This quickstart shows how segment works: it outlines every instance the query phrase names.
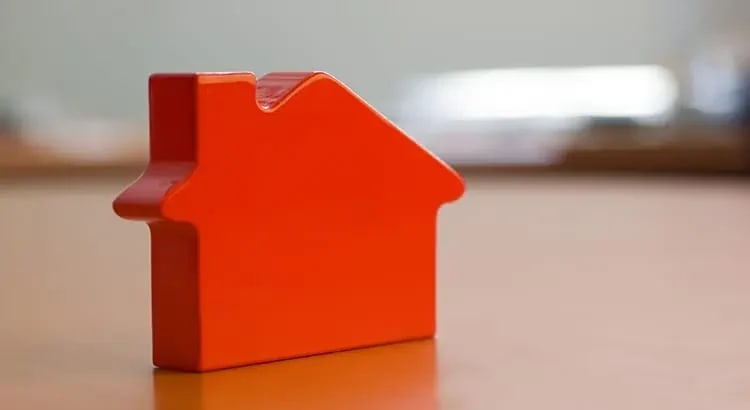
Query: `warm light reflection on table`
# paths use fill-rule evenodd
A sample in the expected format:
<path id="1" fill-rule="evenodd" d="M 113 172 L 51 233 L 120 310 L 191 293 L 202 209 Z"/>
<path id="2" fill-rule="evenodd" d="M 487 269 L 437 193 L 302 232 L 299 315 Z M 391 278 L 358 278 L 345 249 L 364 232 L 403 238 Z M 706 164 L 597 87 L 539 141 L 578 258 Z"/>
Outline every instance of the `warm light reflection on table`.
<path id="1" fill-rule="evenodd" d="M 188 374 L 156 370 L 154 374 L 154 410 L 232 410 L 240 408 L 285 409 L 401 409 L 430 410 L 436 408 L 436 371 L 434 341 L 426 340 L 320 356 L 203 374 Z"/>

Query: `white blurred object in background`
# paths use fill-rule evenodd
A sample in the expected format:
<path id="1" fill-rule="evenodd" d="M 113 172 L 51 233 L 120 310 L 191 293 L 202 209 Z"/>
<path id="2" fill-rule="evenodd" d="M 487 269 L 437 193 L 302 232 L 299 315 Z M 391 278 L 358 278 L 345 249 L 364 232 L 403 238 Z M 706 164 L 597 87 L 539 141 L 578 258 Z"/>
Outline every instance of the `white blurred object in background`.
<path id="1" fill-rule="evenodd" d="M 136 143 L 145 140 L 146 132 L 126 122 L 101 118 L 90 118 L 75 116 L 68 112 L 54 98 L 38 96 L 27 96 L 22 98 L 11 99 L 4 109 L 9 122 L 13 124 L 13 131 L 22 142 L 31 146 L 49 151 L 61 156 L 92 161 L 107 161 L 122 156 L 124 152 L 132 152 Z"/>
<path id="2" fill-rule="evenodd" d="M 543 164 L 555 161 L 569 142 L 570 136 L 590 126 L 593 122 L 601 121 L 649 126 L 665 125 L 674 117 L 678 95 L 678 84 L 671 71 L 659 66 L 596 66 L 592 67 L 550 67 L 460 71 L 417 77 L 404 87 L 397 101 L 394 117 L 400 126 L 422 143 L 450 162 L 521 164 Z"/>

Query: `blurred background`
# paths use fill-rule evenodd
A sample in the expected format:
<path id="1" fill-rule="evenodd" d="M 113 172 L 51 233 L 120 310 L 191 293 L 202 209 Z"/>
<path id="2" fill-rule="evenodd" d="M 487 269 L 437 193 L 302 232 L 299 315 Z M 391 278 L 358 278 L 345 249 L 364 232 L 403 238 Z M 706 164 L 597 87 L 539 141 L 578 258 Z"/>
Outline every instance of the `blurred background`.
<path id="1" fill-rule="evenodd" d="M 4 0 L 0 5 L 0 119 L 6 147 L 0 151 L 0 163 L 16 163 L 29 156 L 18 167 L 67 160 L 76 165 L 94 162 L 123 165 L 145 156 L 146 126 L 146 79 L 151 72 L 248 70 L 260 74 L 277 70 L 322 70 L 332 73 L 434 151 L 453 163 L 539 167 L 569 163 L 568 167 L 734 171 L 747 168 L 742 127 L 750 117 L 750 28 L 750 6 L 745 0 L 563 0 L 501 1 L 469 0 L 462 2 L 415 0 L 393 2 L 283 1 L 108 1 L 78 0 L 72 2 Z"/>
<path id="2" fill-rule="evenodd" d="M 150 359 L 148 231 L 144 225 L 117 219 L 110 206 L 116 194 L 142 172 L 148 156 L 147 79 L 152 72 L 322 70 L 335 76 L 467 177 L 467 196 L 441 211 L 439 235 L 440 388 L 458 408 L 486 408 L 466 398 L 505 394 L 503 403 L 515 408 L 582 407 L 575 400 L 588 396 L 592 408 L 748 408 L 729 404 L 748 398 L 750 319 L 747 243 L 750 239 L 750 189 L 743 178 L 750 169 L 750 0 L 400 0 L 362 1 L 212 0 L 0 0 L 0 313 L 0 357 L 8 351 L 0 377 L 0 396 L 34 404 L 52 396 L 48 406 L 8 408 L 56 408 L 56 402 L 101 408 L 84 398 L 93 392 L 127 408 L 150 408 L 151 374 L 138 373 Z M 78 375 L 70 380 L 53 369 Z M 206 395 L 224 397 L 221 389 Z"/>

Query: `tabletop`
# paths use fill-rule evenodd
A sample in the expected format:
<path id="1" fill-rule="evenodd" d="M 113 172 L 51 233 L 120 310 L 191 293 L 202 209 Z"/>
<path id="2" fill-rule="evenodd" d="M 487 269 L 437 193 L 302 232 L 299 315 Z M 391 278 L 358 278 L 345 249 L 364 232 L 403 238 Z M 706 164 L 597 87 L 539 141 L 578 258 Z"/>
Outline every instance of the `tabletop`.
<path id="1" fill-rule="evenodd" d="M 113 197 L 117 188 L 111 185 L 60 191 L 58 196 L 39 196 L 41 207 L 46 200 L 51 212 L 16 203 L 11 189 L 0 197 L 15 214 L 2 236 L 0 276 L 0 409 L 63 409 L 325 409 L 737 409 L 750 407 L 750 255 L 750 186 L 746 181 L 714 178 L 593 176 L 510 176 L 468 175 L 466 197 L 440 211 L 438 250 L 438 336 L 434 339 L 344 352 L 204 374 L 186 374 L 153 369 L 150 361 L 148 239 L 145 227 L 117 221 L 105 199 Z M 89 208 L 80 211 L 91 223 L 80 226 L 57 207 L 68 196 L 79 195 Z M 49 227 L 49 235 L 31 234 L 26 228 L 29 218 L 41 218 Z M 60 243 L 70 237 L 83 238 L 81 249 L 61 251 Z M 125 235 L 127 246 L 112 246 L 107 235 Z M 40 250 L 35 256 L 17 256 L 30 245 Z M 85 263 L 93 255 L 107 263 Z"/>

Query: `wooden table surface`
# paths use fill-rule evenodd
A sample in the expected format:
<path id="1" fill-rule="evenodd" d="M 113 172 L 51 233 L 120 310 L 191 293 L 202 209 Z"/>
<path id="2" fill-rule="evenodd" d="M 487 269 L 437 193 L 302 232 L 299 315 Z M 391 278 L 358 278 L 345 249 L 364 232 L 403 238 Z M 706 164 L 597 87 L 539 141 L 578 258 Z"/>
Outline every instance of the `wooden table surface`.
<path id="1" fill-rule="evenodd" d="M 214 409 L 610 409 L 746 409 L 750 404 L 750 184 L 742 180 L 648 177 L 472 176 L 466 197 L 441 211 L 439 249 L 439 334 L 438 339 L 348 352 L 199 375 L 154 371 L 151 366 L 148 314 L 147 230 L 138 224 L 117 223 L 104 199 L 117 192 L 113 186 L 91 187 L 103 195 L 90 194 L 81 187 L 60 189 L 59 197 L 39 194 L 39 202 L 50 201 L 48 212 L 14 202 L 15 195 L 0 196 L 18 221 L 40 217 L 49 222 L 49 235 L 28 234 L 20 221 L 0 234 L 0 294 L 0 408 L 12 410 L 39 409 Z M 85 212 L 91 223 L 83 227 L 67 221 L 65 211 L 55 211 L 65 195 L 80 195 L 89 205 Z M 87 244 L 76 251 L 60 251 L 65 238 L 79 238 Z M 128 232 L 127 249 L 114 249 L 106 235 L 124 235 Z M 111 261 L 111 268 L 86 265 L 85 260 L 93 254 Z M 19 249 L 40 245 L 38 256 L 17 256 Z"/>

